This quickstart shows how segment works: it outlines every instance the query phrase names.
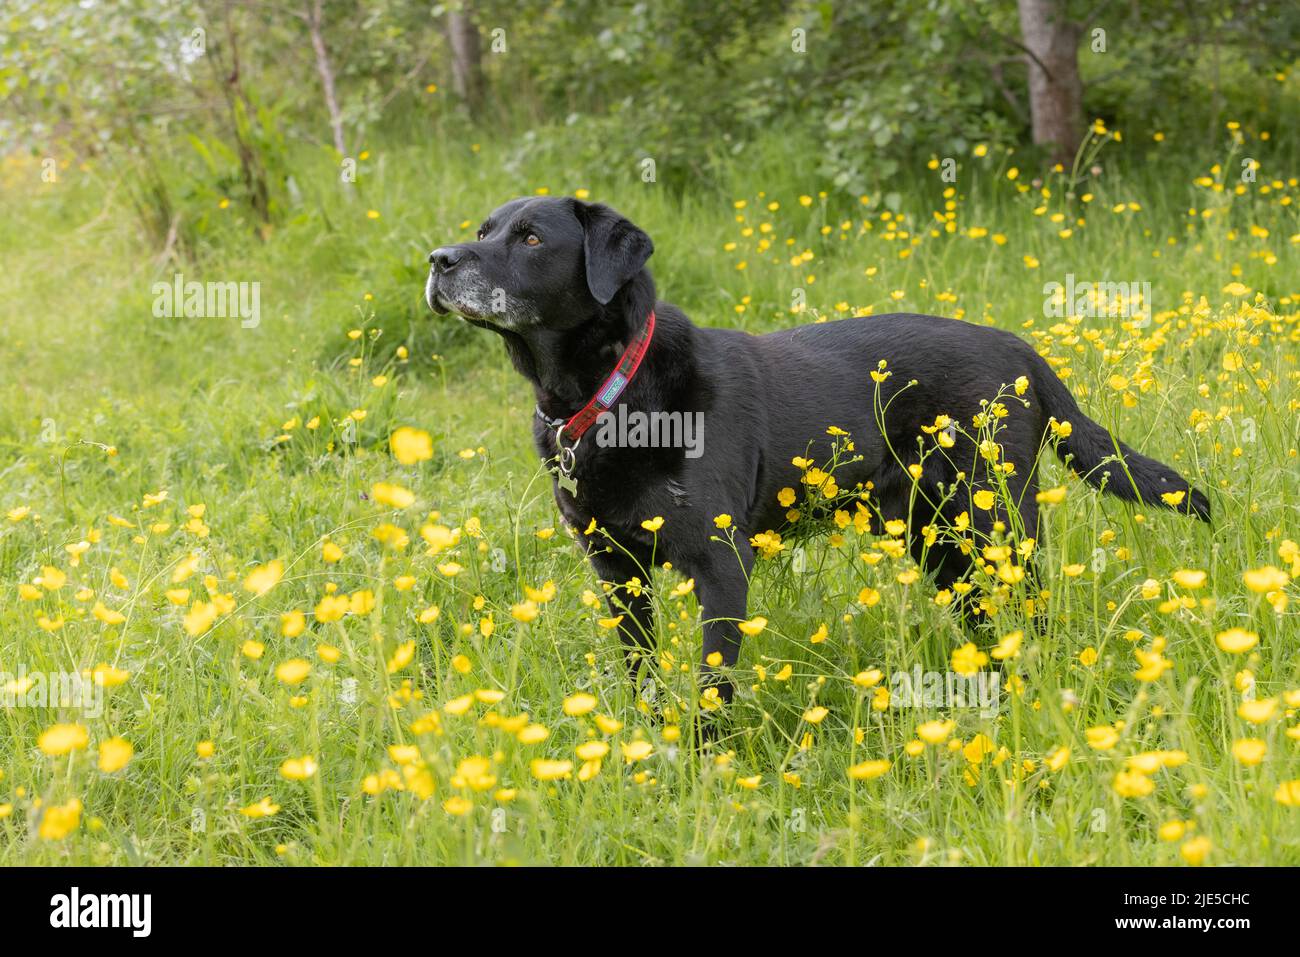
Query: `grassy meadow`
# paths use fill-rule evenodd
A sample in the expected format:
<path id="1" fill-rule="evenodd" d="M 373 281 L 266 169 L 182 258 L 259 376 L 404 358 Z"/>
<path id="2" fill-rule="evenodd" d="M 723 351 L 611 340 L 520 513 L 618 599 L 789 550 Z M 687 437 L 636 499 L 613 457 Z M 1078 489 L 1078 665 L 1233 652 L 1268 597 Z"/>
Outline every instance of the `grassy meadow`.
<path id="1" fill-rule="evenodd" d="M 946 183 L 940 161 L 858 198 L 817 181 L 814 144 L 790 144 L 775 134 L 734 159 L 729 179 L 673 193 L 626 168 L 573 169 L 562 150 L 536 150 L 520 165 L 509 141 L 370 144 L 350 187 L 322 152 L 294 156 L 300 211 L 259 237 L 215 184 L 187 193 L 185 256 L 164 260 L 138 236 L 126 191 L 109 166 L 66 164 L 48 184 L 36 162 L 10 158 L 1 170 L 0 561 L 0 864 L 1206 864 L 1300 864 L 1300 458 L 1300 238 L 1294 158 L 1253 131 L 1225 129 L 1217 151 L 1136 131 L 1092 134 L 1104 171 L 1075 185 L 977 145 Z M 1038 549 L 1042 594 L 1031 595 L 995 542 L 970 584 L 985 613 L 967 633 L 888 528 L 844 522 L 820 537 L 788 529 L 756 568 L 736 694 L 713 745 L 697 747 L 699 610 L 692 591 L 670 568 L 645 572 L 659 611 L 658 708 L 634 700 L 599 586 L 559 517 L 529 436 L 533 397 L 492 335 L 428 312 L 421 299 L 428 250 L 464 237 L 505 198 L 542 190 L 608 201 L 652 234 L 658 291 L 701 323 L 761 332 L 839 316 L 925 311 L 1014 330 L 1047 355 L 1091 416 L 1208 491 L 1214 525 L 1102 497 L 1044 455 L 1045 537 Z M 261 323 L 246 329 L 237 318 L 154 318 L 152 283 L 184 279 L 260 283 Z M 1152 320 L 1045 315 L 1044 283 L 1089 280 L 1151 284 Z M 900 700 L 898 673 L 996 675 L 1001 690 L 992 709 Z M 101 703 L 89 708 L 27 701 L 35 674 L 86 674 Z M 1243 154 L 1261 163 L 1253 182 L 1240 182 Z"/>

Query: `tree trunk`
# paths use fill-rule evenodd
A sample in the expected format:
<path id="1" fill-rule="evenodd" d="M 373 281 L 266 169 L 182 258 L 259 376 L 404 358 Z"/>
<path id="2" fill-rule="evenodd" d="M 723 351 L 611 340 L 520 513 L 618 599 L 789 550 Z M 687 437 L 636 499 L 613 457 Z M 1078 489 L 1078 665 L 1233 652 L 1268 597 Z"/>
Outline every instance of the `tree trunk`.
<path id="1" fill-rule="evenodd" d="M 268 174 L 257 147 L 245 130 L 240 115 L 250 118 L 255 117 L 255 111 L 242 85 L 239 39 L 233 16 L 233 4 L 225 3 L 223 21 L 225 31 L 224 40 L 230 54 L 229 72 L 226 71 L 222 55 L 223 44 L 210 45 L 203 59 L 207 61 L 222 92 L 227 107 L 230 132 L 235 142 L 242 175 L 250 203 L 261 225 L 259 233 L 265 240 L 270 222 L 270 187 Z M 208 22 L 216 22 L 215 17 L 209 13 Z"/>
<path id="2" fill-rule="evenodd" d="M 462 0 L 458 9 L 448 14 L 448 36 L 452 57 L 452 75 L 454 92 L 467 104 L 471 114 L 477 116 L 482 105 L 484 93 L 484 77 L 482 65 L 482 47 L 478 29 L 469 0 Z"/>
<path id="3" fill-rule="evenodd" d="M 343 121 L 336 94 L 334 75 L 323 36 L 322 21 L 322 0 L 310 0 L 305 11 L 305 18 L 309 28 L 310 38 L 329 116 L 334 146 L 340 156 L 347 156 L 343 128 Z"/>
<path id="4" fill-rule="evenodd" d="M 1052 160 L 1069 165 L 1076 154 L 1082 138 L 1082 85 L 1078 64 L 1078 47 L 1082 27 L 1066 18 L 1064 0 L 1017 0 L 1023 43 L 1026 50 L 1033 143 L 1051 148 Z"/>

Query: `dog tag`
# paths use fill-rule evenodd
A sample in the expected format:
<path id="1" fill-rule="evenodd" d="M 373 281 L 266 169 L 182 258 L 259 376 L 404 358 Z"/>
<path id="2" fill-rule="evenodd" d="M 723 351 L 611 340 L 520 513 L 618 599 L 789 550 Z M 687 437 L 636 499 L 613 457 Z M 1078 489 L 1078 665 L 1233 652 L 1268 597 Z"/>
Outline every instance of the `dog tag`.
<path id="1" fill-rule="evenodd" d="M 556 432 L 557 455 L 555 460 L 554 471 L 559 487 L 563 489 L 576 498 L 577 486 L 576 480 L 571 476 L 576 464 L 576 450 L 581 441 L 581 437 L 573 446 L 564 446 L 561 436 L 563 425 Z"/>

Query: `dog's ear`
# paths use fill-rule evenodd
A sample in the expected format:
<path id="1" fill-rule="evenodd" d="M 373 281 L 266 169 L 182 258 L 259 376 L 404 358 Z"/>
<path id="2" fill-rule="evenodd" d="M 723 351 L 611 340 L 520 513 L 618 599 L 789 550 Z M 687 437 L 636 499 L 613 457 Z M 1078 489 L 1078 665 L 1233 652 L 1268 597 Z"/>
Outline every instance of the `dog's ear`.
<path id="1" fill-rule="evenodd" d="M 621 287 L 640 271 L 653 251 L 653 243 L 649 235 L 617 212 L 602 204 L 589 204 L 575 200 L 575 212 L 584 229 L 584 252 L 587 283 L 592 296 L 602 305 L 608 304 Z"/>

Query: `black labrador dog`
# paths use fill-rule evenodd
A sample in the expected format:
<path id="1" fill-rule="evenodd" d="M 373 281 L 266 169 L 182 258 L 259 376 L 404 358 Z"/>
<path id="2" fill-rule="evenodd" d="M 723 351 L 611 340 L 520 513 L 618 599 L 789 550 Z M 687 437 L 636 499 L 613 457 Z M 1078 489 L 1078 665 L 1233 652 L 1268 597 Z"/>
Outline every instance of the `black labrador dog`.
<path id="1" fill-rule="evenodd" d="M 503 204 L 482 223 L 475 240 L 431 252 L 426 300 L 435 313 L 453 312 L 502 336 L 513 366 L 534 385 L 537 407 L 533 428 L 536 447 L 555 475 L 555 499 L 566 522 L 577 530 L 599 579 L 616 586 L 607 592 L 636 676 L 639 658 L 653 645 L 651 597 L 633 579 L 649 584 L 651 564 L 666 561 L 696 581 L 703 618 L 704 677 L 727 700 L 734 690 L 715 663 L 729 669 L 737 660 L 755 546 L 773 548 L 793 512 L 870 507 L 877 521 L 905 520 L 911 552 L 944 589 L 966 576 L 984 543 L 1002 535 L 1038 536 L 1036 461 L 1045 443 L 1091 484 L 1128 501 L 1171 508 L 1209 520 L 1210 502 L 1173 469 L 1128 447 L 1083 413 L 1064 384 L 1035 349 L 1008 332 L 935 316 L 892 314 L 805 325 L 764 335 L 695 326 L 676 306 L 659 300 L 646 264 L 654 245 L 645 232 L 606 205 L 557 197 L 525 197 Z M 593 440 L 594 427 L 668 412 L 697 423 L 698 448 L 634 440 L 632 430 Z M 975 545 L 925 534 L 934 522 L 956 523 L 982 539 Z M 714 519 L 723 514 L 732 519 L 725 532 Z M 991 508 L 985 491 L 1002 491 Z"/>

